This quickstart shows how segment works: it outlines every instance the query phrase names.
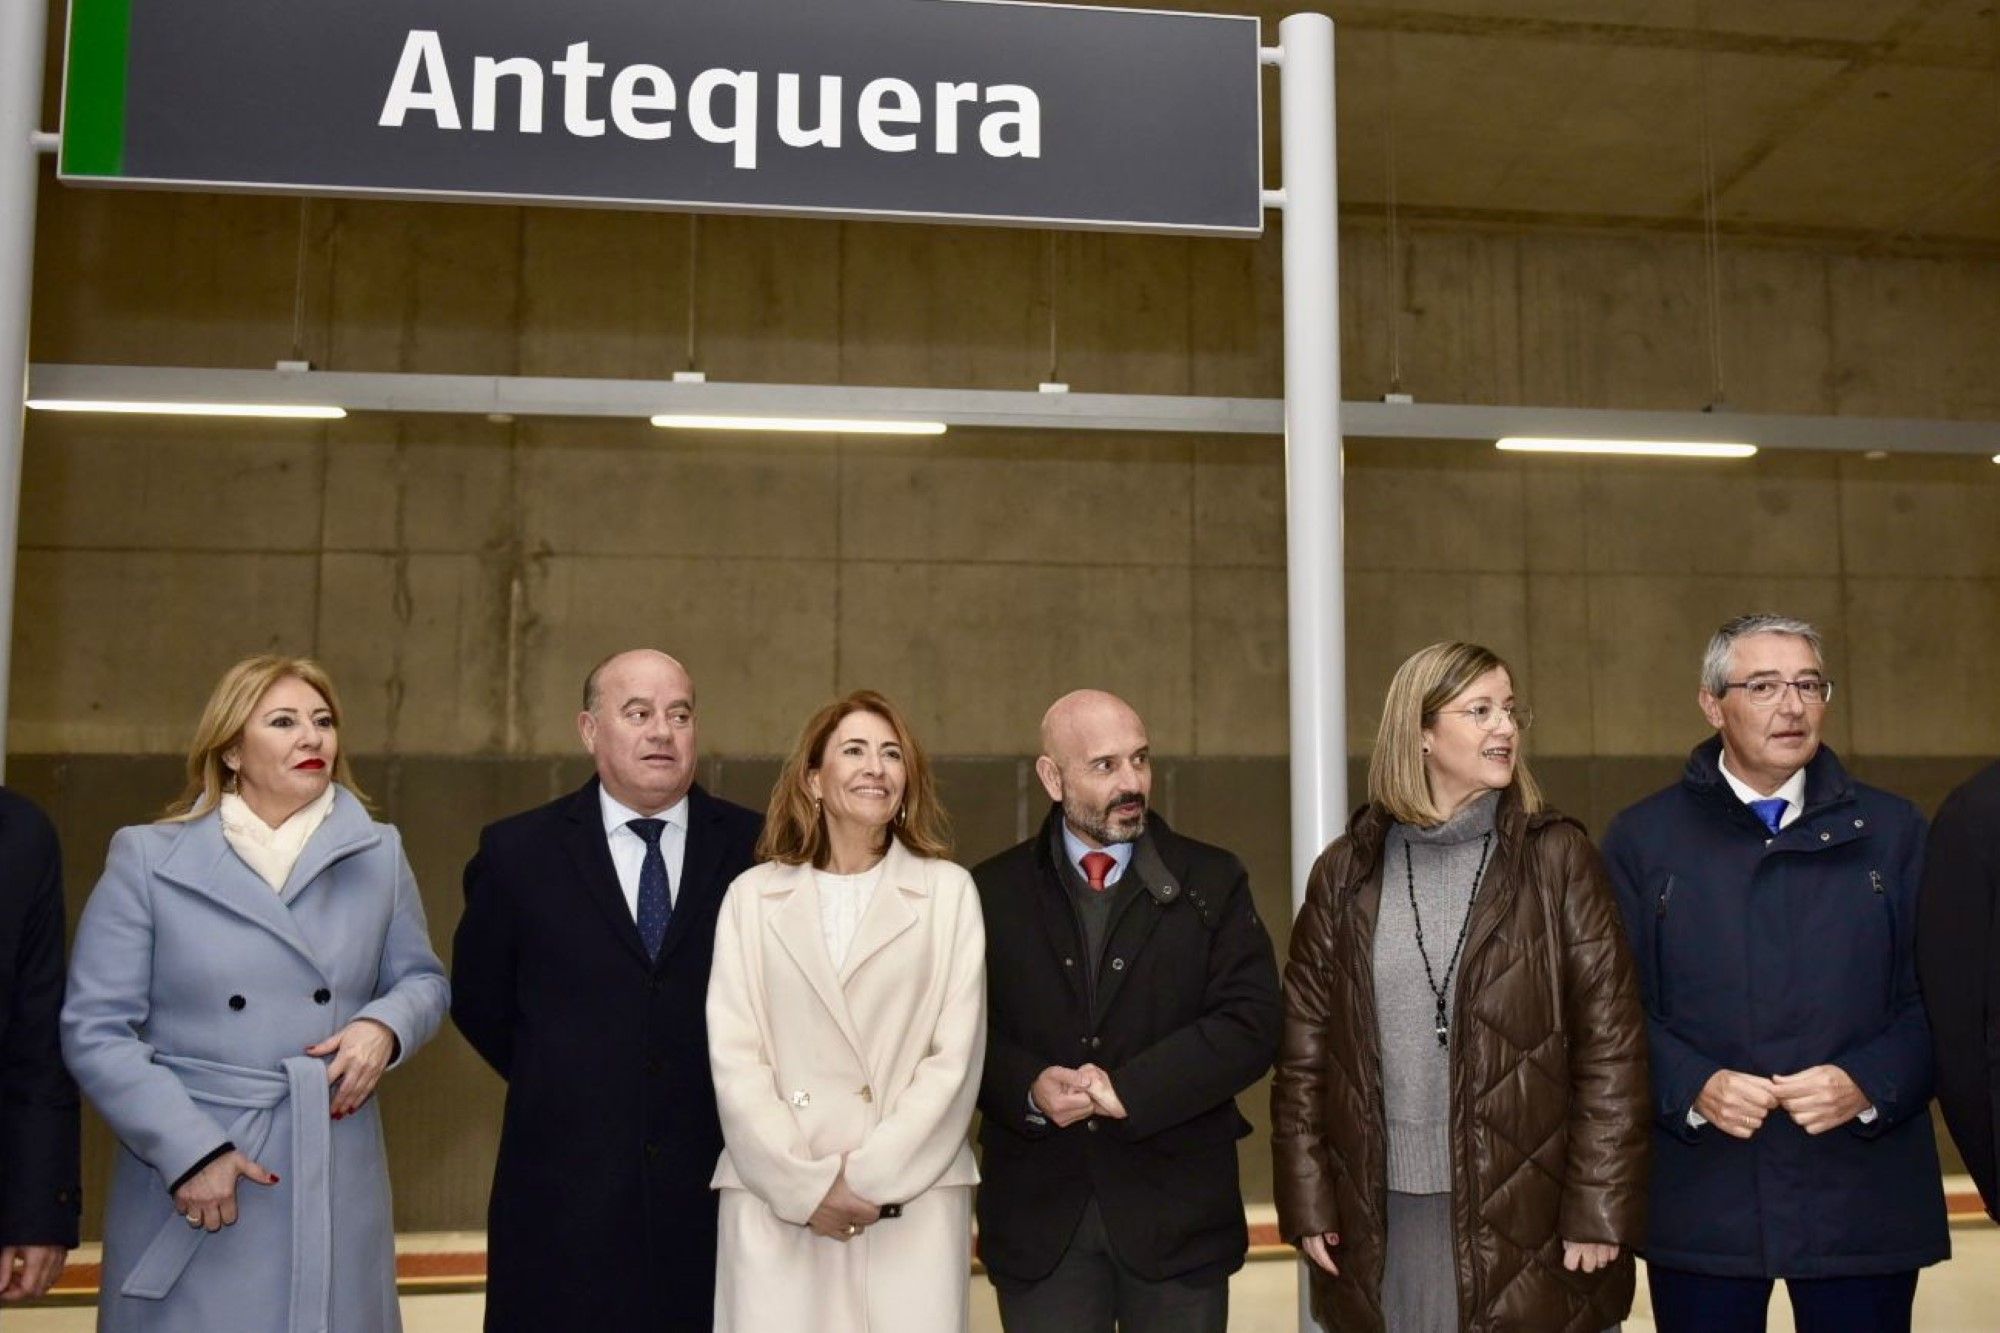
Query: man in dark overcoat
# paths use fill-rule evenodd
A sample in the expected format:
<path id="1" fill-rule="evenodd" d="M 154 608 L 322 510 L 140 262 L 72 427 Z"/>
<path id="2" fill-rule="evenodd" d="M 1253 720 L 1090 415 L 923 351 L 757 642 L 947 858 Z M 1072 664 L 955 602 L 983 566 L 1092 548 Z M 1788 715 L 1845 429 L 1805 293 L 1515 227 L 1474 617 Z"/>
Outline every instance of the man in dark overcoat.
<path id="1" fill-rule="evenodd" d="M 1716 736 L 1693 750 L 1681 781 L 1626 810 L 1611 823 L 1603 846 L 1633 947 L 1648 1015 L 1655 1121 L 1646 1271 L 1659 1333 L 1761 1333 L 1774 1280 L 1784 1278 L 1800 1328 L 1829 1333 L 1892 1333 L 1909 1329 L 1918 1270 L 1949 1256 L 1940 1169 L 1927 1107 L 1933 1090 L 1931 1044 L 1917 981 L 1914 934 L 1925 822 L 1911 802 L 1855 781 L 1819 738 L 1832 691 L 1817 631 L 1807 622 L 1780 616 L 1740 616 L 1710 640 L 1697 699 Z"/>
<path id="2" fill-rule="evenodd" d="M 1154 1333 L 1221 1333 L 1227 1322 L 1227 1281 L 1248 1250 L 1235 1144 L 1251 1131 L 1233 1099 L 1269 1070 L 1283 1021 L 1272 943 L 1256 914 L 1245 869 L 1230 852 L 1179 835 L 1150 810 L 1151 754 L 1144 723 L 1124 701 L 1098 691 L 1078 691 L 1056 702 L 1044 718 L 1038 776 L 1054 804 L 1037 834 L 976 868 L 988 939 L 989 1038 L 981 1094 L 982 1183 L 978 1200 L 980 1246 L 1008 1333 L 1059 1333 L 1119 1326 Z"/>
<path id="3" fill-rule="evenodd" d="M 590 673 L 577 726 L 597 775 L 571 795 L 487 827 L 465 874 L 465 910 L 455 937 L 452 1014 L 462 1033 L 509 1085 L 490 1205 L 486 1329 L 530 1333 L 587 1328 L 612 1333 L 707 1333 L 712 1325 L 717 1210 L 709 1182 L 723 1145 L 708 1062 L 705 1004 L 718 908 L 731 881 L 753 863 L 761 817 L 709 795 L 693 781 L 697 757 L 694 685 L 679 661 L 642 649 L 610 657 Z"/>
<path id="4" fill-rule="evenodd" d="M 0 787 L 0 1303 L 42 1297 L 63 1270 L 67 1250 L 77 1245 L 80 1198 L 79 1094 L 62 1061 L 58 1022 L 64 996 L 64 903 L 60 852 L 54 826 L 32 802 L 12 791 Z"/>
<path id="5" fill-rule="evenodd" d="M 2000 762 L 1979 772 L 1945 798 L 1930 829 L 1918 917 L 1918 967 L 1934 1039 L 1938 1104 L 1990 1216 L 2000 1221 L 2000 1142 L 1996 1142 L 1996 1119 L 2000 1119 L 2000 1046 L 1994 1025 L 2000 1021 Z"/>

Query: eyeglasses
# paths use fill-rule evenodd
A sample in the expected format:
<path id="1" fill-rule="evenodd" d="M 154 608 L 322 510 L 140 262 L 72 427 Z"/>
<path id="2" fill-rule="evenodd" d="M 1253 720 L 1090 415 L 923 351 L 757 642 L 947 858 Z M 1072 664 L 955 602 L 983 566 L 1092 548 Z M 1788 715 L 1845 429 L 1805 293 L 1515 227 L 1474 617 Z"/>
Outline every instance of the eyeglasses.
<path id="1" fill-rule="evenodd" d="M 1760 678 L 1742 682 L 1727 682 L 1718 693 L 1718 697 L 1732 690 L 1742 690 L 1751 704 L 1760 707 L 1773 707 L 1778 703 L 1788 688 L 1796 690 L 1803 705 L 1814 706 L 1828 704 L 1833 693 L 1834 681 L 1823 678 L 1804 678 L 1793 680 L 1773 678 Z"/>
<path id="2" fill-rule="evenodd" d="M 1511 720 L 1518 731 L 1525 731 L 1532 725 L 1533 711 L 1527 704 L 1499 706 L 1484 702 L 1479 702 L 1462 709 L 1444 709 L 1439 712 L 1460 714 L 1467 717 L 1482 731 L 1491 732 L 1497 728 L 1503 715 Z"/>

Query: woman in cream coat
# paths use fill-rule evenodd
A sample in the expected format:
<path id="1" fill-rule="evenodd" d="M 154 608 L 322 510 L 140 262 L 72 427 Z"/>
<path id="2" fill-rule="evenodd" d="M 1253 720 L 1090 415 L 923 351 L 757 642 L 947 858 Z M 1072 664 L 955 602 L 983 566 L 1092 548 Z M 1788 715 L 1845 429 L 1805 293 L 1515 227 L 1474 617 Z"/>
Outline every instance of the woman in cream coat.
<path id="1" fill-rule="evenodd" d="M 774 789 L 757 866 L 734 881 L 720 916 L 708 1000 L 711 1063 L 726 1146 L 713 1181 L 721 1192 L 715 1328 L 753 1333 L 779 1328 L 927 1333 L 966 1327 L 972 1189 L 978 1177 L 966 1135 L 976 1098 L 984 1044 L 984 934 L 976 892 L 967 872 L 946 860 L 946 825 L 923 754 L 892 704 L 863 690 L 827 706 L 807 724 Z"/>

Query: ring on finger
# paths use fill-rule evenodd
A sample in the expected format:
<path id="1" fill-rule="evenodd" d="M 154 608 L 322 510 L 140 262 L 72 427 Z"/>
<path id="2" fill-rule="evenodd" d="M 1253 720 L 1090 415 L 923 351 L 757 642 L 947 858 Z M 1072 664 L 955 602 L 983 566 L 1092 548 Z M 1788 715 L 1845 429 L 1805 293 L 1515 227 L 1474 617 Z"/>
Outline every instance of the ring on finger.
<path id="1" fill-rule="evenodd" d="M 186 1222 L 192 1227 L 199 1227 L 203 1224 L 199 1213 L 191 1210 L 183 1215 Z"/>

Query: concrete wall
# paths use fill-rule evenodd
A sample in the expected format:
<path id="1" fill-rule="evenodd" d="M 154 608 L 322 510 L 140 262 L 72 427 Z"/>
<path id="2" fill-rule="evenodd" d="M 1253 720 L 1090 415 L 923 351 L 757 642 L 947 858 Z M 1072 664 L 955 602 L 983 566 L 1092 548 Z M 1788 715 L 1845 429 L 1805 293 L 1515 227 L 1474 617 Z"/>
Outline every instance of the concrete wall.
<path id="1" fill-rule="evenodd" d="M 680 653 L 698 677 L 712 785 L 756 805 L 797 724 L 833 691 L 870 684 L 906 703 L 941 766 L 967 860 L 1019 838 L 1040 814 L 1025 756 L 1047 699 L 1085 681 L 1121 690 L 1146 713 L 1163 758 L 1158 803 L 1182 828 L 1241 850 L 1281 941 L 1288 912 L 1282 469 L 1274 439 L 960 431 L 924 444 L 669 437 L 637 423 L 362 417 L 330 425 L 171 423 L 35 416 L 29 424 L 9 781 L 49 804 L 67 839 L 72 907 L 81 907 L 111 828 L 150 816 L 176 789 L 177 755 L 215 673 L 242 654 L 270 647 L 319 655 L 342 683 L 365 781 L 406 833 L 441 950 L 456 918 L 457 877 L 480 824 L 580 781 L 572 721 L 581 670 L 611 648 L 652 641 Z M 2000 655 L 2000 469 L 1982 461 L 1791 454 L 1726 465 L 1525 461 L 1468 444 L 1352 442 L 1347 454 L 1351 751 L 1365 754 L 1387 673 L 1411 650 L 1446 635 L 1484 639 L 1515 660 L 1539 718 L 1533 749 L 1556 800 L 1593 823 L 1672 775 L 1702 729 L 1691 698 L 1699 645 L 1726 614 L 1775 606 L 1826 626 L 1840 689 L 1828 733 L 1860 771 L 1929 803 L 2000 746 L 1988 664 Z M 41 229 L 33 355 L 38 361 L 253 366 L 298 353 L 329 369 L 660 377 L 687 364 L 690 220 L 656 215 L 83 192 L 48 185 Z M 704 218 L 694 268 L 695 362 L 715 379 L 1024 388 L 1053 373 L 1083 391 L 1279 394 L 1278 241 L 1231 242 Z M 1698 240 L 1672 232 L 1508 231 L 1426 223 L 1400 237 L 1394 275 L 1380 225 L 1363 217 L 1344 233 L 1345 393 L 1365 398 L 1390 387 L 1392 332 L 1404 388 L 1431 400 L 1691 409 L 1712 400 Z M 1734 245 L 1723 254 L 1725 398 L 1740 409 L 1871 415 L 2000 417 L 2000 262 L 1980 253 L 1860 256 L 1846 249 Z M 498 1082 L 448 1033 L 387 1091 L 402 1227 L 478 1226 L 497 1121 Z M 1269 1191 L 1261 1135 L 1244 1154 L 1252 1196 Z M 104 1138 L 95 1130 L 91 1194 L 101 1193 Z"/>

